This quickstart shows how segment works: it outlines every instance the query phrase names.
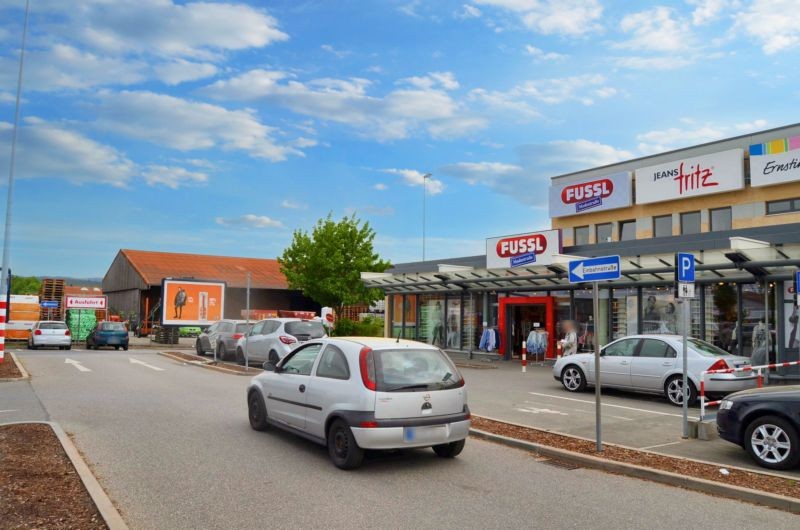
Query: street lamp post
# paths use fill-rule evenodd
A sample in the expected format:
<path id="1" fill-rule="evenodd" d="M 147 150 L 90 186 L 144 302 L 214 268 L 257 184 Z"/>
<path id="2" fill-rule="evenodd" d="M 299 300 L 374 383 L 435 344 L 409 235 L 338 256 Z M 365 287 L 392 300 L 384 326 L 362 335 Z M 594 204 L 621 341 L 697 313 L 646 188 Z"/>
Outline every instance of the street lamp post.
<path id="1" fill-rule="evenodd" d="M 426 259 L 426 207 L 427 185 L 427 181 L 432 175 L 431 173 L 427 173 L 423 175 L 423 201 L 422 232 L 423 237 L 422 246 L 422 261 L 424 262 Z"/>

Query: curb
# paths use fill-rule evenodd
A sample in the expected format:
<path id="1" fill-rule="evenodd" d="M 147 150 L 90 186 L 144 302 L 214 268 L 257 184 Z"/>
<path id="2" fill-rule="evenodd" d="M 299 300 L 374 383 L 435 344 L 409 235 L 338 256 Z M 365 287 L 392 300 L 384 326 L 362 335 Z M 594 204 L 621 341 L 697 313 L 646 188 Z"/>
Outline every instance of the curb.
<path id="1" fill-rule="evenodd" d="M 129 530 L 127 525 L 100 484 L 71 440 L 58 423 L 50 421 L 21 421 L 0 424 L 1 425 L 26 424 L 47 424 L 52 428 L 68 457 L 104 521 L 110 530 Z"/>
<path id="2" fill-rule="evenodd" d="M 469 433 L 479 438 L 545 456 L 562 460 L 589 468 L 623 475 L 728 498 L 766 506 L 800 514 L 800 500 L 783 496 L 697 478 L 688 477 L 674 473 L 601 458 L 494 434 L 471 428 Z"/>
<path id="3" fill-rule="evenodd" d="M 7 350 L 6 354 L 7 353 L 15 364 L 21 374 L 21 376 L 17 378 L 0 378 L 0 382 L 8 382 L 21 381 L 30 379 L 30 374 L 27 372 L 22 363 L 16 356 L 13 352 Z"/>
<path id="4" fill-rule="evenodd" d="M 156 354 L 164 356 L 177 362 L 180 362 L 189 365 L 197 366 L 211 370 L 234 375 L 251 377 L 256 375 L 261 372 L 240 372 L 236 370 L 228 369 L 222 366 L 210 364 L 208 364 L 214 361 L 206 360 L 191 361 L 171 355 L 166 352 L 160 351 Z"/>

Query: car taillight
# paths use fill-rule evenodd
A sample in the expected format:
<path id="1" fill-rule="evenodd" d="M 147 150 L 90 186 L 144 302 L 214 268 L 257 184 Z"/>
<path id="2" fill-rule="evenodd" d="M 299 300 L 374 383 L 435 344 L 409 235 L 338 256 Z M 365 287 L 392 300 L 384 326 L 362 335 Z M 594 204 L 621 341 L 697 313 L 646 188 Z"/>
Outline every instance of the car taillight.
<path id="1" fill-rule="evenodd" d="M 708 371 L 719 370 L 726 370 L 730 368 L 724 359 L 719 359 L 711 365 L 708 369 Z"/>
<path id="2" fill-rule="evenodd" d="M 244 335 L 241 333 L 237 333 L 232 335 L 232 339 L 237 340 L 241 339 Z"/>
<path id="3" fill-rule="evenodd" d="M 362 428 L 377 428 L 379 424 L 375 421 L 363 421 L 358 425 Z"/>
<path id="4" fill-rule="evenodd" d="M 70 336 L 71 334 L 70 330 L 68 329 L 66 329 L 65 332 L 65 336 Z"/>
<path id="5" fill-rule="evenodd" d="M 36 329 L 34 332 L 35 335 L 42 335 L 42 330 L 40 329 Z"/>
<path id="6" fill-rule="evenodd" d="M 372 349 L 366 346 L 360 350 L 359 360 L 360 370 L 363 383 L 367 389 L 375 391 L 377 387 L 375 376 L 374 357 Z"/>
<path id="7" fill-rule="evenodd" d="M 282 343 L 289 345 L 293 344 L 298 341 L 292 337 L 286 336 L 280 336 L 279 339 Z"/>

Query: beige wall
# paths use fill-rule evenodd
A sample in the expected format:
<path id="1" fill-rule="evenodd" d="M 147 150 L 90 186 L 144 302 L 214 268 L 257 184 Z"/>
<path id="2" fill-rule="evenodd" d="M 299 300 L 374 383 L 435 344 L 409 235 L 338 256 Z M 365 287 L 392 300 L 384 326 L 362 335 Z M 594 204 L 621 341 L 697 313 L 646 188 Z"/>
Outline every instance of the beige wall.
<path id="1" fill-rule="evenodd" d="M 618 221 L 637 220 L 637 239 L 644 239 L 652 237 L 652 217 L 673 214 L 673 235 L 680 235 L 680 213 L 701 210 L 702 214 L 701 230 L 709 231 L 708 210 L 728 206 L 733 207 L 732 223 L 734 229 L 796 223 L 800 222 L 800 212 L 766 216 L 766 202 L 775 200 L 791 198 L 800 198 L 800 181 L 779 185 L 763 187 L 747 187 L 743 190 L 643 205 L 636 205 L 626 208 L 552 219 L 552 228 L 563 228 L 564 246 L 574 245 L 572 227 L 590 225 L 590 243 L 596 243 L 594 225 L 602 223 L 613 222 L 612 239 L 618 241 L 619 232 Z"/>

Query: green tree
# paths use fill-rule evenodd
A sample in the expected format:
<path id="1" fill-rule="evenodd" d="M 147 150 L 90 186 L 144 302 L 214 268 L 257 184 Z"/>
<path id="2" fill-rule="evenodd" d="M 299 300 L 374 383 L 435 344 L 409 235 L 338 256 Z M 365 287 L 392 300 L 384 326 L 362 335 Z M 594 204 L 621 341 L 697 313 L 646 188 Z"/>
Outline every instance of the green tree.
<path id="1" fill-rule="evenodd" d="M 301 230 L 294 231 L 292 242 L 278 259 L 282 272 L 287 279 L 290 288 L 299 290 L 323 306 L 329 306 L 340 312 L 345 305 L 368 304 L 383 298 L 381 290 L 366 288 L 360 278 L 360 272 L 384 272 L 391 264 L 387 261 L 382 260 L 373 247 L 375 233 L 368 222 L 361 222 L 354 214 L 336 222 L 330 213 L 327 218 L 318 220 L 311 233 Z"/>
<path id="2" fill-rule="evenodd" d="M 35 276 L 26 277 L 20 276 L 13 276 L 11 282 L 11 294 L 26 295 L 38 295 L 40 291 L 41 281 Z"/>

